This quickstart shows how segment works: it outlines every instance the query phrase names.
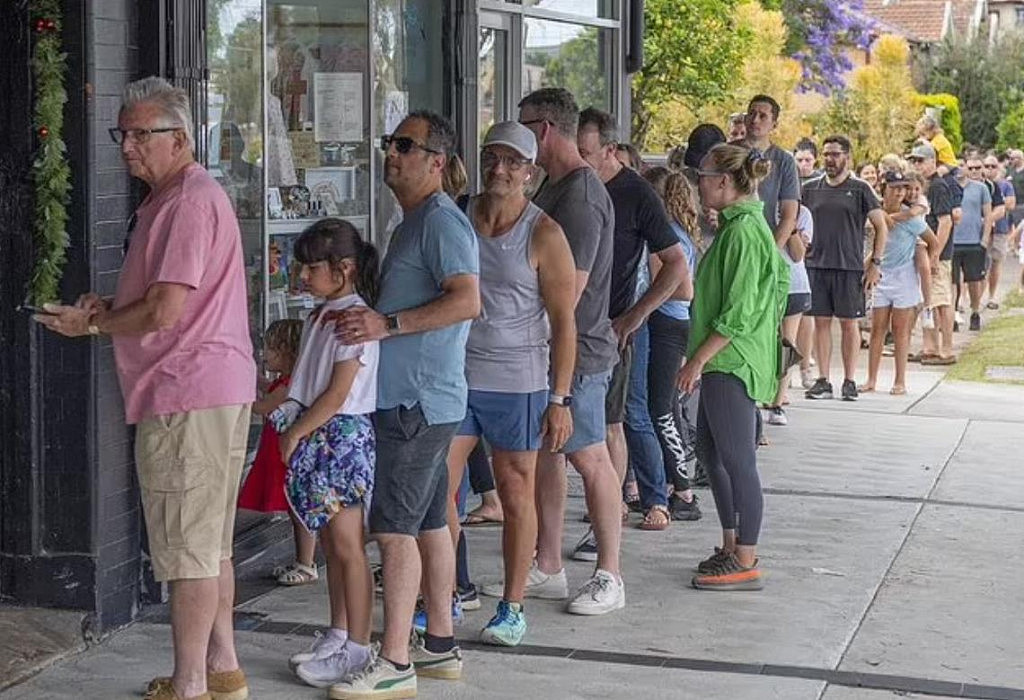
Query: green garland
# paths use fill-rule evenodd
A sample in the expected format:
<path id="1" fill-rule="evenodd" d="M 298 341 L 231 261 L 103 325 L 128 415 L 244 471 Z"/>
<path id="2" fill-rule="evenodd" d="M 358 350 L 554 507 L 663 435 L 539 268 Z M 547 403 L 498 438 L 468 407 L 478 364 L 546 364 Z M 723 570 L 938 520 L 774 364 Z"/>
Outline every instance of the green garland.
<path id="1" fill-rule="evenodd" d="M 28 294 L 34 304 L 56 301 L 69 241 L 67 231 L 70 172 L 65 144 L 62 137 L 64 121 L 64 106 L 67 100 L 65 77 L 67 73 L 67 55 L 62 50 L 61 32 L 62 20 L 60 0 L 31 0 L 29 7 L 36 39 L 32 59 L 35 94 L 33 125 L 39 142 L 32 168 L 32 178 L 34 185 L 34 225 L 35 263 Z"/>

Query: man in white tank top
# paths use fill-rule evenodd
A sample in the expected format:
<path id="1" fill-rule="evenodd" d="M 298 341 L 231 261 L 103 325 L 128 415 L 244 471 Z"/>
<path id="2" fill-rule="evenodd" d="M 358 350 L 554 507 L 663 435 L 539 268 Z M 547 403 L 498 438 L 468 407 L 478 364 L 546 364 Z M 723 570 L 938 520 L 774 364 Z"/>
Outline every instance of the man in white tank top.
<path id="1" fill-rule="evenodd" d="M 460 485 L 467 458 L 481 437 L 491 446 L 497 489 L 504 511 L 505 582 L 483 587 L 483 593 L 501 598 L 495 615 L 481 633 L 483 642 L 509 646 L 519 645 L 527 629 L 523 606 L 537 534 L 534 488 L 538 450 L 556 451 L 562 448 L 572 432 L 572 417 L 568 406 L 576 354 L 575 305 L 575 266 L 571 250 L 561 227 L 526 197 L 524 191 L 532 173 L 538 145 L 532 131 L 514 121 L 495 124 L 485 136 L 480 158 L 484 192 L 467 203 L 466 211 L 477 236 L 480 255 L 481 314 L 472 324 L 466 348 L 466 376 L 469 389 L 466 416 L 449 451 L 449 526 L 457 543 L 459 526 L 454 497 Z"/>

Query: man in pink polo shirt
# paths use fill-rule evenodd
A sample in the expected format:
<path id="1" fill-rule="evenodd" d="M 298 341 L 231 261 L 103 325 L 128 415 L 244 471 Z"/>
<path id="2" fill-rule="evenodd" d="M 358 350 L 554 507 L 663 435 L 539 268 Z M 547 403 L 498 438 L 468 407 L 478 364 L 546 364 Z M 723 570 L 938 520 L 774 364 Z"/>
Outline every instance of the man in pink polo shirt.
<path id="1" fill-rule="evenodd" d="M 151 682 L 146 697 L 151 700 L 242 699 L 248 697 L 247 684 L 236 657 L 233 635 L 234 576 L 231 561 L 235 504 L 246 448 L 251 403 L 254 399 L 256 374 L 248 325 L 245 274 L 240 234 L 235 214 L 226 193 L 194 159 L 188 94 L 159 78 L 147 78 L 127 85 L 117 127 L 110 130 L 132 175 L 147 182 L 151 192 L 136 212 L 136 222 L 113 300 L 86 293 L 74 307 L 47 305 L 48 314 L 34 318 L 64 336 L 111 334 L 128 423 L 136 425 L 135 456 L 156 580 L 169 581 L 174 654 L 174 675 Z"/>

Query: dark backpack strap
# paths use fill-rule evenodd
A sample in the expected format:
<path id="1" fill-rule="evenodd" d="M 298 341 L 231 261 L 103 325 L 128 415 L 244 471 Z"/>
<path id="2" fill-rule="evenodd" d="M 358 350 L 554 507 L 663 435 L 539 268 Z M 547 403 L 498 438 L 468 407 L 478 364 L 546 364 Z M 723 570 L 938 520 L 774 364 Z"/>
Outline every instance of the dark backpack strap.
<path id="1" fill-rule="evenodd" d="M 456 200 L 456 204 L 464 213 L 468 213 L 468 206 L 470 198 L 469 194 L 464 194 L 459 196 Z"/>

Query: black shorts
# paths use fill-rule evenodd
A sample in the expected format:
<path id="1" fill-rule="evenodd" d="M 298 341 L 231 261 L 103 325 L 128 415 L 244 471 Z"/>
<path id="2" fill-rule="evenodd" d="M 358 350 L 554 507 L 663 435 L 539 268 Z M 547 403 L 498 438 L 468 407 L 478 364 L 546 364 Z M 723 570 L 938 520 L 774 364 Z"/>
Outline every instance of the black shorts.
<path id="1" fill-rule="evenodd" d="M 986 278 L 987 256 L 987 250 L 982 245 L 954 245 L 952 264 L 953 284 L 957 285 L 962 280 L 969 283 L 982 281 Z"/>
<path id="2" fill-rule="evenodd" d="M 811 294 L 802 292 L 788 294 L 787 307 L 784 316 L 788 317 L 808 312 L 811 308 Z"/>
<path id="3" fill-rule="evenodd" d="M 624 422 L 625 418 L 629 383 L 633 354 L 632 341 L 620 353 L 620 360 L 613 369 L 605 401 L 605 420 L 608 425 Z"/>
<path id="4" fill-rule="evenodd" d="M 402 534 L 416 536 L 423 532 L 447 527 L 448 481 L 447 459 L 450 445 L 461 422 L 429 425 L 419 405 L 409 408 L 401 407 L 377 411 L 373 418 L 376 435 L 377 454 L 374 486 L 369 515 L 370 534 Z"/>
<path id="5" fill-rule="evenodd" d="M 853 319 L 862 318 L 865 314 L 865 298 L 863 286 L 863 271 L 816 268 L 807 268 L 811 289 L 811 307 L 807 315 L 818 317 L 833 317 L 843 319 Z"/>

